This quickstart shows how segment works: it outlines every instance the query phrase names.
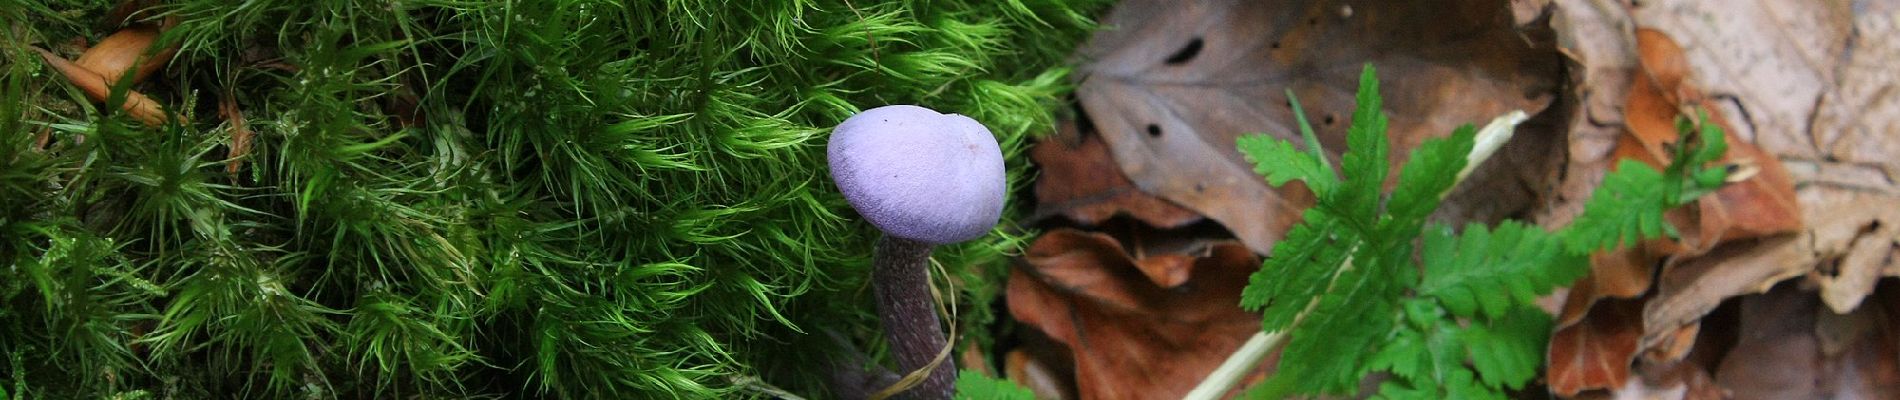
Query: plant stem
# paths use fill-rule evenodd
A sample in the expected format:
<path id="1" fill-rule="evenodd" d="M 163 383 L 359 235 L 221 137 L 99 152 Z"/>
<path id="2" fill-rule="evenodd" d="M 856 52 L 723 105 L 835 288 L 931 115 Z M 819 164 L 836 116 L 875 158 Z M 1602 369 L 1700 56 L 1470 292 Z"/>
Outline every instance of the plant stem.
<path id="1" fill-rule="evenodd" d="M 894 357 L 898 363 L 899 373 L 908 375 L 918 370 L 931 367 L 945 347 L 946 341 L 933 301 L 929 280 L 928 259 L 933 248 L 931 244 L 887 235 L 877 242 L 874 258 L 873 283 L 878 312 Z M 955 365 L 953 360 L 943 359 L 924 379 L 909 390 L 899 393 L 897 397 L 903 399 L 934 400 L 949 399 L 953 391 Z"/>

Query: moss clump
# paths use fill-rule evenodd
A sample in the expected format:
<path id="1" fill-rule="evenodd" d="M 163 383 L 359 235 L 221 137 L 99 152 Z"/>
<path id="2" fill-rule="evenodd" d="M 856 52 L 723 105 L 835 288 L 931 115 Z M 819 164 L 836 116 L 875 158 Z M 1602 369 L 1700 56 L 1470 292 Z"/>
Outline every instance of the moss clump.
<path id="1" fill-rule="evenodd" d="M 0 0 L 0 284 L 0 394 L 28 397 L 284 398 L 493 397 L 711 398 L 751 396 L 762 382 L 822 398 L 823 359 L 837 350 L 832 334 L 878 349 L 865 281 L 874 231 L 856 219 L 826 178 L 823 144 L 829 128 L 861 108 L 909 102 L 976 117 L 998 134 L 1020 187 L 1025 137 L 1050 126 L 1050 109 L 1066 89 L 1061 60 L 1090 27 L 1087 17 L 1103 5 L 1099 0 L 933 1 L 542 1 L 534 2 L 215 0 L 171 0 L 134 16 L 178 19 L 163 41 L 181 46 L 178 58 L 138 89 L 193 122 L 147 128 L 112 107 L 91 104 L 28 49 L 34 45 L 75 57 L 71 38 L 96 41 L 114 28 L 98 23 L 112 2 Z M 1000 280 L 994 262 L 1020 240 L 1001 230 L 985 239 L 938 252 L 956 275 L 964 327 L 983 325 Z M 227 172 L 233 123 L 216 112 L 224 100 L 236 103 L 256 137 L 234 173 Z"/>

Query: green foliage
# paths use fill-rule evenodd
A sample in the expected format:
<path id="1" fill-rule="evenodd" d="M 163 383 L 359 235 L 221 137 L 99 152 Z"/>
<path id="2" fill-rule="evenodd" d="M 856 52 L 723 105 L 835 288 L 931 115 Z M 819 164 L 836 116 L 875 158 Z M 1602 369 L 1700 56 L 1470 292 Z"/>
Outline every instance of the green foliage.
<path id="1" fill-rule="evenodd" d="M 1263 312 L 1263 330 L 1290 334 L 1275 376 L 1249 392 L 1254 397 L 1279 397 L 1294 394 L 1353 395 L 1367 375 L 1388 371 L 1393 378 L 1381 384 L 1375 397 L 1398 399 L 1504 399 L 1504 391 L 1522 389 L 1542 364 L 1552 318 L 1533 305 L 1536 298 L 1586 275 L 1588 252 L 1672 232 L 1660 214 L 1718 187 L 1726 170 L 1706 167 L 1724 152 L 1722 133 L 1711 124 L 1679 124 L 1682 135 L 1698 134 L 1690 141 L 1675 147 L 1675 157 L 1665 171 L 1629 163 L 1610 174 L 1574 224 L 1555 234 L 1514 220 L 1491 227 L 1471 223 L 1460 232 L 1426 221 L 1456 184 L 1475 143 L 1476 130 L 1466 125 L 1444 138 L 1428 140 L 1412 151 L 1391 194 L 1380 192 L 1389 170 L 1388 145 L 1374 70 L 1369 64 L 1363 73 L 1339 178 L 1327 167 L 1303 118 L 1300 123 L 1308 148 L 1303 153 L 1286 141 L 1263 136 L 1242 137 L 1236 145 L 1272 185 L 1303 180 L 1319 200 L 1274 248 L 1242 293 L 1242 307 Z"/>
<path id="2" fill-rule="evenodd" d="M 1036 398 L 1033 392 L 1008 380 L 988 377 L 974 371 L 965 369 L 959 372 L 955 385 L 955 392 L 954 398 L 960 400 L 1032 400 Z"/>
<path id="3" fill-rule="evenodd" d="M 881 349 L 866 286 L 874 230 L 857 219 L 827 179 L 823 146 L 829 128 L 864 107 L 918 103 L 983 120 L 1002 142 L 1014 189 L 1024 185 L 1026 138 L 1053 126 L 1052 110 L 1068 88 L 1062 61 L 1093 26 L 1088 19 L 1106 0 L 693 2 L 687 1 L 168 1 L 136 18 L 178 17 L 165 42 L 180 45 L 179 57 L 137 89 L 192 122 L 145 128 L 112 106 L 92 104 L 41 62 L 29 45 L 77 56 L 65 43 L 76 37 L 94 43 L 115 27 L 99 21 L 117 1 L 0 0 L 0 128 L 0 356 L 0 384 L 15 397 L 290 398 L 475 397 L 722 398 L 747 396 L 745 382 L 763 382 L 821 398 L 833 333 Z M 1024 240 L 1006 225 L 988 237 L 937 252 L 959 282 L 960 326 L 986 326 L 1007 254 Z M 250 154 L 227 160 L 232 125 L 215 110 L 233 99 L 256 134 Z"/>
<path id="4" fill-rule="evenodd" d="M 1706 166 L 1722 157 L 1727 148 L 1721 128 L 1714 124 L 1694 123 L 1680 118 L 1677 125 L 1679 135 L 1688 141 L 1674 145 L 1671 164 L 1662 172 L 1634 159 L 1623 159 L 1616 164 L 1615 172 L 1606 177 L 1575 222 L 1565 242 L 1571 252 L 1587 252 L 1632 245 L 1643 238 L 1678 235 L 1663 219 L 1664 211 L 1687 203 L 1719 186 L 1726 176 L 1726 169 Z M 1706 120 L 1706 114 L 1697 116 Z"/>

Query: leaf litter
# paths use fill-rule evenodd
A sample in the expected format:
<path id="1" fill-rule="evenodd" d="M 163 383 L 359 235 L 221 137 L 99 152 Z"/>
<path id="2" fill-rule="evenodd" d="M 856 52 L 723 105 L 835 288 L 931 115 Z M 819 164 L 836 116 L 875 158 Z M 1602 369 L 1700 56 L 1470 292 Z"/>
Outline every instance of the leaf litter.
<path id="1" fill-rule="evenodd" d="M 1900 324 L 1888 317 L 1896 289 L 1880 278 L 1900 275 L 1900 199 L 1896 99 L 1900 71 L 1887 67 L 1900 56 L 1891 40 L 1900 5 L 1882 1 L 1833 2 L 1822 5 L 1777 0 L 1746 8 L 1688 1 L 1520 0 L 1423 6 L 1337 2 L 1126 1 L 1105 18 L 1106 29 L 1080 51 L 1079 115 L 1058 134 L 1032 151 L 1044 174 L 1036 185 L 1038 222 L 1061 216 L 1085 229 L 1142 231 L 1105 236 L 1066 228 L 1047 233 L 1011 278 L 1011 313 L 1071 349 L 1080 398 L 1132 393 L 1165 397 L 1169 389 L 1143 391 L 1129 382 L 1178 387 L 1142 374 L 1157 365 L 1097 350 L 1120 339 L 1149 342 L 1144 358 L 1172 351 L 1127 331 L 1172 329 L 1100 320 L 1105 315 L 1169 325 L 1166 318 L 1128 316 L 1127 310 L 1158 310 L 1142 292 L 1200 279 L 1205 259 L 1173 253 L 1148 254 L 1133 240 L 1210 219 L 1255 253 L 1264 253 L 1311 201 L 1300 188 L 1273 189 L 1252 175 L 1231 144 L 1241 134 L 1263 133 L 1294 139 L 1284 88 L 1302 97 L 1326 147 L 1340 150 L 1355 68 L 1368 60 L 1386 71 L 1395 155 L 1458 124 L 1519 107 L 1537 115 L 1511 145 L 1454 194 L 1436 220 L 1459 221 L 1527 217 L 1547 227 L 1566 224 L 1615 161 L 1630 158 L 1654 164 L 1666 160 L 1676 118 L 1704 111 L 1729 134 L 1736 183 L 1666 217 L 1684 236 L 1593 257 L 1593 272 L 1548 309 L 1559 316 L 1545 383 L 1565 397 L 1742 398 L 1764 386 L 1748 377 L 1790 365 L 1774 358 L 1742 362 L 1752 347 L 1777 344 L 1736 339 L 1777 318 L 1769 309 L 1793 301 L 1813 302 L 1811 337 L 1839 337 L 1806 372 L 1846 373 L 1817 395 L 1888 393 L 1896 353 L 1889 348 Z M 1165 360 L 1171 371 L 1190 370 L 1198 356 Z M 1175 289 L 1178 296 L 1214 296 Z"/>

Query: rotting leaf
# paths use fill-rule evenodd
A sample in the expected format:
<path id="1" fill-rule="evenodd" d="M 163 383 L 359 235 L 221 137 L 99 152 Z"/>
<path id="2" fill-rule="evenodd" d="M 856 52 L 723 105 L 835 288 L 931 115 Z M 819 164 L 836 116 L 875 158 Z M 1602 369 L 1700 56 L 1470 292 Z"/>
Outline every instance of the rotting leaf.
<path id="1" fill-rule="evenodd" d="M 1556 87 L 1556 56 L 1547 45 L 1540 49 L 1507 24 L 1513 19 L 1502 2 L 1455 2 L 1451 3 L 1302 1 L 1188 1 L 1137 0 L 1122 3 L 1104 21 L 1115 29 L 1100 32 L 1080 53 L 1085 60 L 1077 95 L 1125 174 L 1141 189 L 1220 222 L 1257 253 L 1267 253 L 1273 243 L 1299 216 L 1296 210 L 1311 202 L 1299 188 L 1272 189 L 1251 172 L 1232 145 L 1239 135 L 1262 132 L 1290 139 L 1293 131 L 1285 91 L 1291 88 L 1304 102 L 1326 148 L 1341 149 L 1359 67 L 1370 61 L 1384 72 L 1396 159 L 1425 139 L 1444 135 L 1460 124 L 1481 121 L 1515 108 L 1535 112 L 1548 105 Z M 1459 202 L 1455 193 L 1446 213 L 1468 212 L 1456 204 L 1483 206 L 1477 220 L 1493 219 L 1528 208 L 1541 190 L 1541 169 L 1499 162 L 1475 176 L 1470 186 L 1485 188 L 1486 201 Z M 1539 163 L 1551 161 L 1545 148 L 1507 149 L 1505 160 Z M 1535 143 L 1541 135 L 1520 135 Z M 1447 23 L 1443 21 L 1479 21 L 1484 23 Z"/>
<path id="2" fill-rule="evenodd" d="M 1042 220 L 1058 214 L 1084 225 L 1097 225 L 1116 215 L 1126 214 L 1149 225 L 1164 229 L 1181 227 L 1202 220 L 1201 216 L 1173 203 L 1143 192 L 1132 184 L 1116 165 L 1100 136 L 1086 131 L 1075 119 L 1059 121 L 1056 133 L 1041 140 L 1030 149 L 1030 157 L 1041 169 L 1034 187 L 1037 203 L 1034 220 Z"/>
<path id="3" fill-rule="evenodd" d="M 106 37 L 83 53 L 73 62 L 100 75 L 110 84 L 115 84 L 129 73 L 131 82 L 135 84 L 143 81 L 171 60 L 178 49 L 174 46 L 154 50 L 152 47 L 156 42 L 160 33 L 157 27 L 142 25 L 134 25 L 120 30 Z"/>
<path id="4" fill-rule="evenodd" d="M 1569 324 L 1585 319 L 1581 314 L 1599 312 L 1591 306 L 1608 297 L 1627 298 L 1647 293 L 1657 260 L 1665 260 L 1655 295 L 1638 300 L 1645 304 L 1639 346 L 1629 350 L 1649 354 L 1653 362 L 1668 364 L 1679 360 L 1693 347 L 1697 320 L 1727 298 L 1763 290 L 1776 282 L 1798 275 L 1810 265 L 1751 262 L 1737 258 L 1774 250 L 1768 246 L 1791 237 L 1751 240 L 1796 231 L 1803 224 L 1790 175 L 1775 159 L 1736 135 L 1719 110 L 1708 110 L 1702 123 L 1722 127 L 1730 145 L 1721 161 L 1750 172 L 1734 174 L 1742 179 L 1698 200 L 1693 205 L 1668 212 L 1667 219 L 1683 233 L 1677 240 L 1652 240 L 1626 251 L 1594 257 L 1593 276 L 1570 291 L 1559 326 L 1558 337 L 1588 340 L 1595 337 L 1565 334 L 1579 328 Z M 1707 98 L 1694 86 L 1680 47 L 1656 30 L 1638 29 L 1634 36 L 1640 66 L 1626 95 L 1624 119 L 1626 130 L 1609 156 L 1615 159 L 1636 159 L 1657 167 L 1664 163 L 1680 140 L 1679 122 L 1703 116 Z M 1627 378 L 1577 380 L 1568 390 L 1621 387 Z M 1552 377 L 1568 373 L 1557 366 L 1577 364 L 1553 361 Z M 1629 281 L 1630 285 L 1603 284 Z"/>
<path id="5" fill-rule="evenodd" d="M 1164 285 L 1175 278 L 1142 272 L 1142 264 L 1153 256 L 1137 260 L 1110 236 L 1059 228 L 1046 234 L 1027 249 L 1025 263 L 1011 273 L 1006 296 L 1011 315 L 1073 350 L 1075 379 L 1080 399 L 1152 398 L 1177 398 L 1184 394 L 1259 328 L 1258 315 L 1242 311 L 1235 300 L 1260 261 L 1244 245 L 1231 241 L 1209 244 L 1202 253 L 1188 255 L 1193 264 L 1182 268 L 1184 279 L 1170 287 Z"/>
<path id="6" fill-rule="evenodd" d="M 238 109 L 236 97 L 229 91 L 219 98 L 219 114 L 231 125 L 230 130 L 231 141 L 228 148 L 227 159 L 227 174 L 236 175 L 242 166 L 242 158 L 249 154 L 254 133 L 248 126 L 242 111 Z"/>
<path id="7" fill-rule="evenodd" d="M 104 76 L 45 50 L 34 47 L 33 50 L 39 52 L 45 62 L 59 72 L 82 91 L 91 101 L 104 102 L 110 100 L 112 84 Z M 120 107 L 129 115 L 149 126 L 163 125 L 170 117 L 156 101 L 136 91 L 126 90 Z M 179 117 L 183 122 L 183 116 Z"/>
<path id="8" fill-rule="evenodd" d="M 1568 328 L 1559 330 L 1552 336 L 1549 349 L 1548 382 L 1552 392 L 1565 396 L 1573 396 L 1588 389 L 1624 386 L 1630 375 L 1631 362 L 1636 358 L 1638 341 L 1642 334 L 1641 316 L 1642 302 L 1635 300 L 1606 299 L 1596 303 L 1592 311 Z"/>

